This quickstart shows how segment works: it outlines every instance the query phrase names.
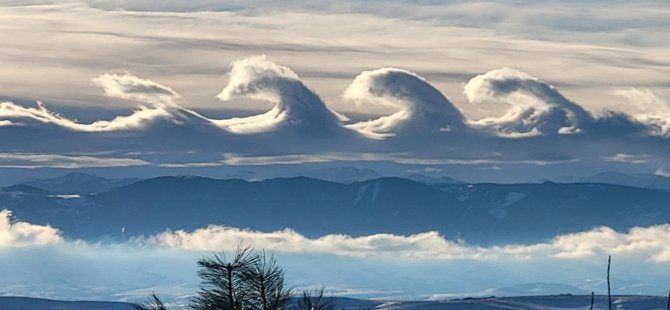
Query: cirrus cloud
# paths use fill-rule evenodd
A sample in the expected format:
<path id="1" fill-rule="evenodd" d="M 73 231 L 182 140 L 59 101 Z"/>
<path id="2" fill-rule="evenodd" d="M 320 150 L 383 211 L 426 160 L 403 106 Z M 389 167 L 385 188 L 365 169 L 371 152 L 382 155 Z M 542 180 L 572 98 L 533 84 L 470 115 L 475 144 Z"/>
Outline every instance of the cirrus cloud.
<path id="1" fill-rule="evenodd" d="M 82 168 L 103 167 L 117 167 L 140 166 L 149 165 L 150 163 L 140 159 L 130 158 L 98 157 L 86 155 L 72 155 L 50 154 L 20 153 L 0 153 L 0 168 L 22 168 L 26 169 L 49 168 L 74 169 Z"/>

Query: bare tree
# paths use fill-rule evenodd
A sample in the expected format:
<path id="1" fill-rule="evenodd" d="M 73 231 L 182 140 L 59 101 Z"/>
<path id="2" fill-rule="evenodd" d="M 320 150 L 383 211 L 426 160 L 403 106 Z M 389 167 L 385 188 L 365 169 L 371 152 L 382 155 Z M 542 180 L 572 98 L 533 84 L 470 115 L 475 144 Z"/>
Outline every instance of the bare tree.
<path id="1" fill-rule="evenodd" d="M 323 286 L 317 290 L 303 290 L 298 305 L 298 310 L 334 310 L 334 304 L 333 299 L 324 296 L 325 290 L 325 286 Z"/>
<path id="2" fill-rule="evenodd" d="M 232 260 L 227 260 L 224 252 L 215 255 L 211 258 L 204 258 L 197 262 L 200 269 L 197 273 L 202 280 L 202 286 L 197 296 L 191 304 L 191 308 L 195 310 L 242 310 L 248 308 L 246 304 L 249 301 L 248 290 L 245 284 L 246 271 L 256 263 L 257 258 L 250 247 L 245 247 L 239 246 Z"/>
<path id="3" fill-rule="evenodd" d="M 135 308 L 138 310 L 167 310 L 166 306 L 164 304 L 158 295 L 154 292 L 153 291 L 148 301 L 142 305 Z"/>
<path id="4" fill-rule="evenodd" d="M 608 256 L 607 275 L 607 280 L 608 298 L 608 302 L 609 310 L 612 310 L 611 288 L 610 283 L 610 278 L 611 260 L 611 255 Z"/>
<path id="5" fill-rule="evenodd" d="M 245 271 L 244 276 L 245 285 L 250 295 L 249 300 L 254 310 L 281 310 L 287 307 L 290 300 L 291 290 L 284 287 L 284 271 L 281 267 L 277 265 L 274 255 L 267 255 L 264 250 L 254 256 L 255 258 Z"/>

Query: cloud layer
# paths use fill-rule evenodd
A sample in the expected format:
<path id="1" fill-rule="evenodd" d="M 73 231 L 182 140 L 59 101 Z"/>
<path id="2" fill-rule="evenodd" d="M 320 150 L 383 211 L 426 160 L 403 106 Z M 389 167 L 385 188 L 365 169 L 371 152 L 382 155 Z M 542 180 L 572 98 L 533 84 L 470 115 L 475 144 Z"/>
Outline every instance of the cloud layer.
<path id="1" fill-rule="evenodd" d="M 509 68 L 494 70 L 474 77 L 465 85 L 464 93 L 475 107 L 508 107 L 500 116 L 470 119 L 439 90 L 418 74 L 403 69 L 385 68 L 361 72 L 343 92 L 345 100 L 356 102 L 362 112 L 371 107 L 391 108 L 390 114 L 371 118 L 351 113 L 348 118 L 332 109 L 289 68 L 275 63 L 262 56 L 252 56 L 231 62 L 227 82 L 217 97 L 226 103 L 265 101 L 273 105 L 268 112 L 246 117 L 223 117 L 219 115 L 232 115 L 226 106 L 213 111 L 197 111 L 173 88 L 129 74 L 103 74 L 93 79 L 95 85 L 100 86 L 107 96 L 132 101 L 136 108 L 129 114 L 85 122 L 54 112 L 41 103 L 32 106 L 6 101 L 0 103 L 0 148 L 7 154 L 64 154 L 68 156 L 86 156 L 92 153 L 111 153 L 114 160 L 127 157 L 127 153 L 138 154 L 121 166 L 151 165 L 160 168 L 190 168 L 239 165 L 243 163 L 266 164 L 322 163 L 336 161 L 389 162 L 401 165 L 470 165 L 499 170 L 501 165 L 525 165 L 542 166 L 546 163 L 583 163 L 596 173 L 624 163 L 631 163 L 652 171 L 668 165 L 666 135 L 670 109 L 661 98 L 648 91 L 634 90 L 617 91 L 617 95 L 633 100 L 642 107 L 639 112 L 607 111 L 596 116 L 560 93 L 557 88 L 531 75 Z M 645 162 L 617 160 L 616 154 L 625 154 L 631 146 L 637 147 Z M 27 163 L 33 162 L 34 168 L 65 167 L 28 160 L 18 164 L 6 163 L 3 168 L 30 168 Z M 22 143 L 29 137 L 33 143 Z"/>
<path id="2" fill-rule="evenodd" d="M 473 78 L 464 86 L 464 94 L 472 104 L 481 105 L 501 103 L 509 107 L 501 116 L 469 120 L 439 91 L 422 77 L 410 71 L 392 68 L 385 68 L 364 72 L 358 75 L 344 92 L 344 98 L 356 102 L 358 106 L 373 105 L 392 107 L 400 110 L 392 114 L 367 121 L 351 122 L 345 116 L 328 108 L 318 95 L 305 86 L 297 74 L 289 68 L 269 61 L 265 56 L 254 56 L 232 62 L 227 84 L 217 97 L 223 101 L 244 100 L 258 100 L 272 103 L 273 107 L 265 113 L 253 116 L 222 119 L 209 118 L 189 109 L 179 106 L 175 101 L 181 96 L 169 87 L 131 75 L 103 74 L 93 79 L 94 83 L 102 88 L 107 96 L 141 102 L 140 106 L 130 115 L 84 124 L 50 111 L 41 102 L 35 107 L 26 107 L 10 102 L 0 102 L 0 119 L 3 127 L 30 125 L 34 122 L 54 125 L 76 131 L 99 132 L 139 129 L 158 119 L 164 119 L 176 125 L 195 123 L 220 127 L 225 132 L 236 134 L 260 133 L 296 127 L 298 134 L 312 135 L 335 131 L 346 132 L 352 129 L 371 139 L 385 139 L 399 134 L 413 136 L 462 132 L 466 129 L 479 130 L 504 138 L 520 138 L 544 135 L 571 134 L 594 131 L 598 122 L 605 121 L 611 132 L 629 131 L 630 123 L 637 121 L 638 126 L 646 127 L 649 136 L 663 136 L 667 134 L 670 107 L 661 99 L 650 92 L 635 89 L 616 91 L 617 95 L 633 100 L 643 111 L 636 114 L 607 114 L 598 120 L 578 104 L 567 99 L 553 86 L 537 78 L 520 71 L 508 68 L 493 70 Z M 625 124 L 620 125 L 607 119 L 617 117 L 623 118 Z"/>

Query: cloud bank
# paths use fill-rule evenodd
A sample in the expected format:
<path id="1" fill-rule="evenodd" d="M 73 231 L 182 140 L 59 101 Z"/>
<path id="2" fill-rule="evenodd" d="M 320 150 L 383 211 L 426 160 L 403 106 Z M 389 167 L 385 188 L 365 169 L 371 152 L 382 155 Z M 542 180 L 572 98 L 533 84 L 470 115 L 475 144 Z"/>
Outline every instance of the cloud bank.
<path id="1" fill-rule="evenodd" d="M 458 241 L 447 240 L 437 232 L 429 232 L 410 235 L 379 234 L 356 237 L 345 235 L 329 235 L 314 239 L 308 238 L 290 229 L 271 232 L 263 232 L 213 225 L 208 227 L 188 232 L 180 230 L 165 232 L 139 241 L 153 245 L 199 251 L 234 250 L 235 246 L 241 243 L 249 244 L 256 247 L 284 253 L 303 253 L 326 254 L 355 257 L 386 257 L 434 260 L 535 260 L 550 257 L 561 259 L 586 259 L 605 256 L 612 254 L 618 257 L 632 257 L 646 261 L 658 263 L 670 263 L 670 225 L 663 225 L 647 227 L 637 227 L 622 233 L 607 227 L 599 227 L 589 231 L 558 236 L 548 242 L 528 245 L 506 245 L 487 247 L 472 246 Z"/>
<path id="2" fill-rule="evenodd" d="M 51 246 L 61 244 L 65 241 L 58 230 L 49 226 L 37 225 L 21 221 L 15 222 L 12 221 L 12 213 L 8 210 L 2 210 L 0 213 L 0 248 L 32 247 Z"/>
<path id="3" fill-rule="evenodd" d="M 598 227 L 588 231 L 559 235 L 548 242 L 524 245 L 499 245 L 486 247 L 469 245 L 460 241 L 448 240 L 437 232 L 432 231 L 410 235 L 378 234 L 356 237 L 340 234 L 327 235 L 317 238 L 309 238 L 289 228 L 271 232 L 265 232 L 214 225 L 188 232 L 183 230 L 169 231 L 147 237 L 137 236 L 132 238 L 125 243 L 130 246 L 147 246 L 171 248 L 201 252 L 232 251 L 241 243 L 280 253 L 307 254 L 320 254 L 364 258 L 384 257 L 404 259 L 419 259 L 431 261 L 450 260 L 516 260 L 529 261 L 550 258 L 570 260 L 581 260 L 614 255 L 620 259 L 637 259 L 643 262 L 670 263 L 670 224 L 645 227 L 635 227 L 625 232 L 619 232 L 607 227 Z M 10 210 L 1 210 L 0 215 L 0 248 L 23 247 L 41 247 L 58 245 L 68 243 L 79 246 L 86 246 L 86 242 L 79 240 L 65 240 L 58 229 L 19 221 L 13 222 L 11 218 L 12 214 Z"/>

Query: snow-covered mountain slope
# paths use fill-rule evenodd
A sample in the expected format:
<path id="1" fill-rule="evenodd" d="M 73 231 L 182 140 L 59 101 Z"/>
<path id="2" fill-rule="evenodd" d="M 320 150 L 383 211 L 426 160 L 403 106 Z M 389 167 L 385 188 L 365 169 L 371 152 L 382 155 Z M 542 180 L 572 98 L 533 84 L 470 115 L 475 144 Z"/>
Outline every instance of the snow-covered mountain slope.
<path id="1" fill-rule="evenodd" d="M 334 309 L 345 309 L 404 310 L 489 310 L 506 309 L 529 310 L 589 309 L 591 296 L 583 295 L 551 295 L 549 296 L 533 296 L 497 298 L 493 297 L 483 298 L 470 298 L 440 301 L 375 301 L 344 298 L 334 298 Z M 136 310 L 135 305 L 120 302 L 82 301 L 61 301 L 42 299 L 18 297 L 0 297 L 0 309 L 7 310 L 96 310 Z M 659 309 L 665 309 L 667 298 L 652 296 L 613 296 L 613 306 L 618 310 Z M 607 309 L 607 296 L 599 295 L 595 297 L 594 309 Z M 176 307 L 175 310 L 184 309 L 184 307 Z"/>
<path id="2" fill-rule="evenodd" d="M 94 301 L 64 301 L 22 297 L 0 297 L 0 309 L 7 310 L 137 310 L 136 305 L 128 303 L 118 302 Z"/>
<path id="3" fill-rule="evenodd" d="M 93 175 L 82 173 L 70 173 L 59 177 L 29 181 L 24 184 L 51 192 L 55 194 L 85 194 L 105 191 L 114 188 L 130 184 L 142 180 L 137 178 L 109 179 Z"/>

